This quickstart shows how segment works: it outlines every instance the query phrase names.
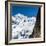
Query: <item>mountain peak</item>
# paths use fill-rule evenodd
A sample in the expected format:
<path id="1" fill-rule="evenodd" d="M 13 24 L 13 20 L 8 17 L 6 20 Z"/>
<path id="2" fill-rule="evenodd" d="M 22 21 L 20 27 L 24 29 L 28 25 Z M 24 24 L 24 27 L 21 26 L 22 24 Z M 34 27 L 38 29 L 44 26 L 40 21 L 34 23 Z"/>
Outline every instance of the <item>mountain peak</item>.
<path id="1" fill-rule="evenodd" d="M 14 16 L 25 16 L 23 14 L 19 13 L 18 13 Z"/>

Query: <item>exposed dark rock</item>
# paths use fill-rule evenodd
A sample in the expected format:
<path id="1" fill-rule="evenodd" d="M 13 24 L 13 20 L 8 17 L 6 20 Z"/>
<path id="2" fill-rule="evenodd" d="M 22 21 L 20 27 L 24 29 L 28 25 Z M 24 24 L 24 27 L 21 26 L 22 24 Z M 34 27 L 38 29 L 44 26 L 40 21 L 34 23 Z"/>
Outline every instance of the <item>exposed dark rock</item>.
<path id="1" fill-rule="evenodd" d="M 36 22 L 33 33 L 32 32 L 32 37 L 40 37 L 41 32 L 40 29 L 41 29 L 40 26 L 41 28 L 40 24 L 41 26 L 40 21 L 41 18 L 40 13 L 40 7 L 38 13 L 36 20 Z"/>

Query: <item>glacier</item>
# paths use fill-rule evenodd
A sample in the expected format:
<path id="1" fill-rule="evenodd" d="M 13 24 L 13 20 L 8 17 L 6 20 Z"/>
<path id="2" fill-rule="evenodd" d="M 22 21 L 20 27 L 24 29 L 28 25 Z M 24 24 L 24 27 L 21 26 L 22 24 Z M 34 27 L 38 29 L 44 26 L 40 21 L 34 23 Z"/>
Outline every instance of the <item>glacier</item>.
<path id="1" fill-rule="evenodd" d="M 36 22 L 36 17 L 35 16 L 29 17 L 24 15 L 20 13 L 19 13 L 13 16 L 12 17 L 12 38 L 15 39 L 23 39 L 27 38 L 25 39 L 29 38 L 30 34 L 31 36 Z"/>

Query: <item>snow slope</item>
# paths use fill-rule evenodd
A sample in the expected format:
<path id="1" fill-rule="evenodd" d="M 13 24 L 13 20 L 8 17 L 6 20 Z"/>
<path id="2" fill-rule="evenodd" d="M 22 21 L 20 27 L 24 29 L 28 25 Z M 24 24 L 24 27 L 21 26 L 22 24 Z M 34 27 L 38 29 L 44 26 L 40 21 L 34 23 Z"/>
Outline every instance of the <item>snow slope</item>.
<path id="1" fill-rule="evenodd" d="M 12 16 L 12 38 L 17 39 L 22 39 L 29 38 L 29 37 L 32 33 L 35 25 L 36 19 L 36 17 L 29 17 L 25 16 L 22 14 L 19 13 L 14 16 Z"/>

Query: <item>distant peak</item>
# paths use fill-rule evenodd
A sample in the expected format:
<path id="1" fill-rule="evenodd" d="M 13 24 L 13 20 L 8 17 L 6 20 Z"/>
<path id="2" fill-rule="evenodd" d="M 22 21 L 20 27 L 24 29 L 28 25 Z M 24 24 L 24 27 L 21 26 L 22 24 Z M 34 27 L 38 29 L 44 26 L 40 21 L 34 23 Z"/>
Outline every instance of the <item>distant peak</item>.
<path id="1" fill-rule="evenodd" d="M 25 16 L 23 14 L 19 13 L 18 13 L 14 16 Z"/>
<path id="2" fill-rule="evenodd" d="M 18 15 L 21 15 L 21 13 L 18 13 Z"/>

